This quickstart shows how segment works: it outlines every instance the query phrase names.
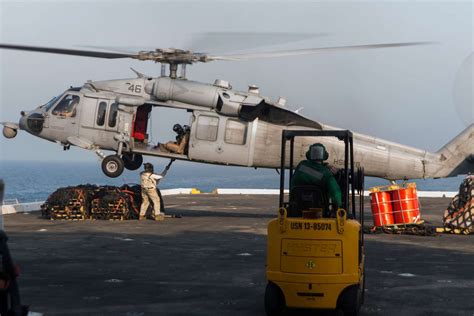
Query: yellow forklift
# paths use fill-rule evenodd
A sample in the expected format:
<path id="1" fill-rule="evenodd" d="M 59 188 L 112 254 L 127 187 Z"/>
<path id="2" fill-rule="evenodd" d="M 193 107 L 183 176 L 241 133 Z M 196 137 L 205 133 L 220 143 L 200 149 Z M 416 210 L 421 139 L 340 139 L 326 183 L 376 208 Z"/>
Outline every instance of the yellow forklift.
<path id="1" fill-rule="evenodd" d="M 266 275 L 268 281 L 265 293 L 265 308 L 267 316 L 285 315 L 291 308 L 338 310 L 343 311 L 344 315 L 357 315 L 364 300 L 364 253 L 363 216 L 363 196 L 364 176 L 363 169 L 359 167 L 356 173 L 353 152 L 353 139 L 352 132 L 347 130 L 336 131 L 284 130 L 282 135 L 281 154 L 280 191 L 278 217 L 268 224 L 267 258 Z M 344 169 L 339 170 L 336 177 L 342 193 L 342 208 L 333 209 L 325 189 L 317 186 L 296 186 L 289 191 L 287 203 L 285 192 L 285 170 L 288 170 L 290 184 L 293 173 L 295 137 L 314 137 L 335 137 L 344 143 L 345 154 Z M 286 162 L 286 153 L 289 140 L 289 163 Z M 358 211 L 356 211 L 356 194 L 358 198 Z"/>

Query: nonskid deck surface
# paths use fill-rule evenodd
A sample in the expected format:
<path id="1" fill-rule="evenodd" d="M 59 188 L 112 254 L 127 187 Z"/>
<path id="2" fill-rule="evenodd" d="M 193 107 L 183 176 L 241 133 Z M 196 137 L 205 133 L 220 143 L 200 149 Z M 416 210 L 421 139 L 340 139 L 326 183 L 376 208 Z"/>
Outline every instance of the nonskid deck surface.
<path id="1" fill-rule="evenodd" d="M 32 310 L 50 315 L 264 315 L 266 225 L 276 212 L 278 196 L 214 195 L 165 196 L 168 213 L 184 215 L 182 219 L 168 219 L 163 222 L 113 221 L 51 221 L 40 218 L 38 213 L 8 215 L 4 218 L 13 256 L 22 269 L 20 283 L 24 303 L 30 305 Z M 474 236 L 445 235 L 436 237 L 381 235 L 366 235 L 367 273 L 366 301 L 361 315 L 471 315 L 474 308 L 472 297 L 474 282 L 471 265 L 474 260 Z M 443 212 L 450 200 L 446 198 L 421 198 L 422 214 L 425 220 L 440 226 Z M 367 225 L 371 225 L 370 206 L 366 200 Z"/>

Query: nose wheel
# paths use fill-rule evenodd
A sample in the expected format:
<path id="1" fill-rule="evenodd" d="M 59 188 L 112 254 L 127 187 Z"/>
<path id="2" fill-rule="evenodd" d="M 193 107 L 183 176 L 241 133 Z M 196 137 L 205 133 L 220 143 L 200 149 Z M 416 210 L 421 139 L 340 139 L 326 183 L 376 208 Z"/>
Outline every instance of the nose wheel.
<path id="1" fill-rule="evenodd" d="M 107 177 L 115 178 L 119 176 L 123 173 L 124 167 L 124 161 L 117 155 L 112 155 L 105 157 L 102 161 L 102 170 Z"/>

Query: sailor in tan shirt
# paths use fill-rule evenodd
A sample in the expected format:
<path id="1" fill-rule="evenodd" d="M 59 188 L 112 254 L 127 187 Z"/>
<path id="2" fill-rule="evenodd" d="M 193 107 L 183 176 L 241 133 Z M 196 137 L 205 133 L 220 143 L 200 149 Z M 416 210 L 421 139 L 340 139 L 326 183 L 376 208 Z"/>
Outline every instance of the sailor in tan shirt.
<path id="1" fill-rule="evenodd" d="M 146 213 L 150 204 L 150 200 L 153 205 L 153 215 L 155 220 L 163 220 L 165 215 L 161 212 L 160 199 L 156 187 L 158 183 L 166 174 L 172 164 L 173 160 L 172 159 L 161 174 L 154 174 L 153 165 L 150 163 L 144 163 L 144 171 L 140 173 L 142 202 L 140 210 L 139 219 L 142 220 L 146 218 Z"/>

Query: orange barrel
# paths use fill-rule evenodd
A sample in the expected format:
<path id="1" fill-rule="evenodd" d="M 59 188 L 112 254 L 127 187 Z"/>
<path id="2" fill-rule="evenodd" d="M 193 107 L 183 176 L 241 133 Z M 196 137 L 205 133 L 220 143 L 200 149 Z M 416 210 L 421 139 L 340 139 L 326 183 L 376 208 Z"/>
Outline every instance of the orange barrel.
<path id="1" fill-rule="evenodd" d="M 419 204 L 416 187 L 414 184 L 410 184 L 408 187 L 395 190 L 391 191 L 392 206 L 393 210 L 394 219 L 396 224 L 411 224 L 416 223 L 420 221 L 420 217 Z"/>
<path id="2" fill-rule="evenodd" d="M 377 227 L 389 225 L 394 225 L 394 219 L 392 211 L 391 197 L 389 193 L 380 191 L 378 192 L 374 192 L 370 193 L 371 203 L 371 207 L 374 224 Z"/>

